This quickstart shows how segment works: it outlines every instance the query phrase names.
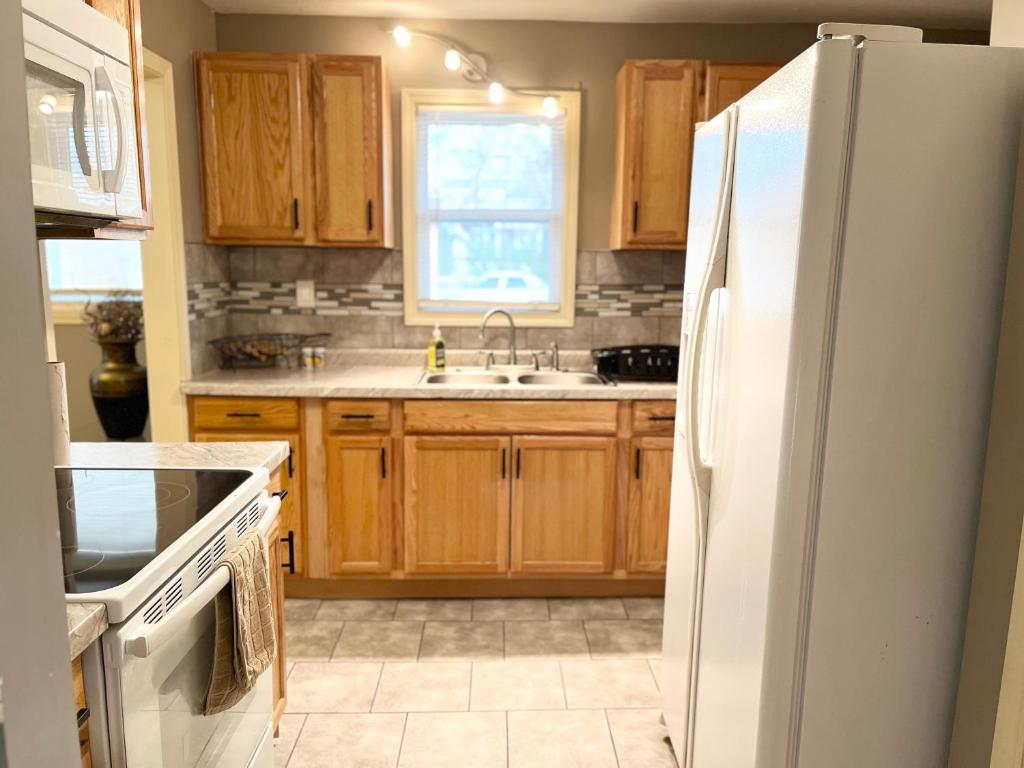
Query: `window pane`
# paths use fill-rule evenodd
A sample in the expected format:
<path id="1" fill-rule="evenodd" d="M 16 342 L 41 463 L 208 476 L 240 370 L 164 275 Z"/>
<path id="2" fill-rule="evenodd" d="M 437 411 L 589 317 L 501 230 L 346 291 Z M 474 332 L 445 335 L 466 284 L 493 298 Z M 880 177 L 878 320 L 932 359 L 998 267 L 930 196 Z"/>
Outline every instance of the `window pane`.
<path id="1" fill-rule="evenodd" d="M 50 240 L 45 242 L 45 250 L 50 291 L 58 293 L 54 298 L 77 301 L 83 300 L 89 296 L 111 291 L 142 291 L 142 273 L 140 247 L 137 241 Z"/>
<path id="2" fill-rule="evenodd" d="M 443 221 L 429 223 L 428 267 L 424 275 L 428 282 L 424 294 L 432 301 L 468 301 L 483 304 L 521 304 L 554 302 L 559 299 L 560 270 L 557 259 L 551 256 L 558 251 L 559 245 L 552 242 L 552 226 L 547 222 Z"/>
<path id="3" fill-rule="evenodd" d="M 554 132 L 552 125 L 535 122 L 518 122 L 515 115 L 497 115 L 502 121 L 472 120 L 472 116 L 462 116 L 462 123 L 449 116 L 441 123 L 435 113 L 421 118 L 427 122 L 427 208 L 446 210 L 552 210 L 555 206 L 553 195 L 555 185 L 554 152 Z"/>

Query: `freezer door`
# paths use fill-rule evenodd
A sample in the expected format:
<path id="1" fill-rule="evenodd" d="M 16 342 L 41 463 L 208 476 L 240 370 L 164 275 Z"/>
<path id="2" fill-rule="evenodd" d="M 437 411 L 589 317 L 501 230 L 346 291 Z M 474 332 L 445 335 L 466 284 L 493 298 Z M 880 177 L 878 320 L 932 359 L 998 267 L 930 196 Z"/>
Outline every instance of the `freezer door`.
<path id="1" fill-rule="evenodd" d="M 808 585 L 808 501 L 818 465 L 815 454 L 823 423 L 821 389 L 827 367 L 831 303 L 834 292 L 854 63 L 852 40 L 831 40 L 815 45 L 735 105 L 735 156 L 724 289 L 718 292 L 722 309 L 711 395 L 702 399 L 717 404 L 717 414 L 705 428 L 712 450 L 692 454 L 699 481 L 704 470 L 708 489 L 708 516 L 694 650 L 692 732 L 686 754 L 686 768 L 750 768 L 794 764 L 788 751 L 793 697 L 798 695 L 803 615 Z"/>
<path id="2" fill-rule="evenodd" d="M 700 586 L 708 509 L 709 457 L 702 435 L 708 435 L 707 422 L 714 387 L 707 361 L 714 361 L 715 339 L 719 302 L 712 297 L 724 279 L 734 140 L 734 110 L 729 108 L 700 129 L 695 138 L 688 237 L 689 246 L 685 280 L 682 340 L 683 352 L 677 406 L 666 590 L 665 626 L 663 639 L 664 699 L 663 711 L 676 754 L 683 765 L 691 739 L 694 643 L 700 616 Z"/>

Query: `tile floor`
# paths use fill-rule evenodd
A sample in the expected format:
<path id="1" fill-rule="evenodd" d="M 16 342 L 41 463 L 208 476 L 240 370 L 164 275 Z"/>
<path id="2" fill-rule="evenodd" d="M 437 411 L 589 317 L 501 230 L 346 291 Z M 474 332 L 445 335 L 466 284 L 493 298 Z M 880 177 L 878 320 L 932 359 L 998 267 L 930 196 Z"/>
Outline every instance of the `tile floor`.
<path id="1" fill-rule="evenodd" d="M 286 625 L 289 668 L 288 704 L 275 745 L 275 764 L 280 768 L 660 768 L 676 768 L 660 718 L 660 651 L 662 600 L 650 598 L 581 599 L 286 601 Z"/>

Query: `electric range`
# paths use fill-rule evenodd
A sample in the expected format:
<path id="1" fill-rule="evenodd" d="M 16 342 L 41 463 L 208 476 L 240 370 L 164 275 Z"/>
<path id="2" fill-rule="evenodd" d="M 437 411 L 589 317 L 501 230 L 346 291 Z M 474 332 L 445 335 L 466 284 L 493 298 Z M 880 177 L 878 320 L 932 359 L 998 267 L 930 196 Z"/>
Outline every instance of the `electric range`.
<path id="1" fill-rule="evenodd" d="M 108 736 L 94 740 L 94 763 L 119 768 L 270 768 L 271 760 L 272 675 L 269 670 L 259 677 L 253 689 L 228 711 L 205 717 L 204 704 L 212 666 L 215 631 L 214 597 L 229 583 L 228 569 L 220 563 L 251 529 L 268 534 L 280 510 L 280 499 L 264 491 L 270 479 L 266 470 L 192 469 L 91 469 L 60 467 L 56 471 L 65 591 L 68 601 L 105 603 L 110 625 L 98 642 L 83 654 L 83 672 L 92 715 L 91 728 Z"/>

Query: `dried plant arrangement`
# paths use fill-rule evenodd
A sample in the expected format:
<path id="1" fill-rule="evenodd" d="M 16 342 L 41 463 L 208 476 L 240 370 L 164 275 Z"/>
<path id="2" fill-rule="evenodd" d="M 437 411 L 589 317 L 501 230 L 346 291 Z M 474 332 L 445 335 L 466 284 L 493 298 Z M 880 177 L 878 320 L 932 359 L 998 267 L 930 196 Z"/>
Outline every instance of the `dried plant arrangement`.
<path id="1" fill-rule="evenodd" d="M 107 342 L 138 342 L 144 338 L 143 304 L 140 297 L 136 294 L 128 292 L 115 292 L 110 294 L 110 298 L 95 302 L 87 302 L 82 316 L 93 340 L 100 343 Z"/>

